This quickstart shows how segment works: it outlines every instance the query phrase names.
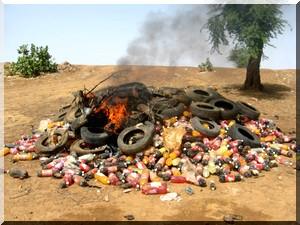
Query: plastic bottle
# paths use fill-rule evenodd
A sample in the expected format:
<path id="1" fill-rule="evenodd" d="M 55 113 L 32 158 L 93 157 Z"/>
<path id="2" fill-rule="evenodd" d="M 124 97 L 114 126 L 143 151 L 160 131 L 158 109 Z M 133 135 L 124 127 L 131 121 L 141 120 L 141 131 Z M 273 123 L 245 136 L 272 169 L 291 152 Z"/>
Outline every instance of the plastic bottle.
<path id="1" fill-rule="evenodd" d="M 194 184 L 201 186 L 199 187 L 206 187 L 207 185 L 206 181 L 201 175 L 197 175 L 196 177 L 197 183 Z"/>
<path id="2" fill-rule="evenodd" d="M 45 170 L 41 170 L 37 172 L 37 176 L 40 177 L 52 177 L 53 175 L 53 170 L 51 169 L 47 169 Z"/>
<path id="3" fill-rule="evenodd" d="M 174 159 L 180 156 L 181 152 L 177 150 L 175 150 L 169 154 L 169 158 Z"/>
<path id="4" fill-rule="evenodd" d="M 208 166 L 207 167 L 210 174 L 215 174 L 216 172 L 216 166 L 214 161 L 213 160 L 209 160 Z"/>
<path id="5" fill-rule="evenodd" d="M 176 158 L 172 160 L 172 165 L 174 166 L 178 166 L 181 160 L 180 158 Z"/>
<path id="6" fill-rule="evenodd" d="M 118 178 L 115 173 L 109 173 L 108 177 L 110 185 L 111 184 L 112 185 L 116 185 L 120 184 L 120 180 Z"/>
<path id="7" fill-rule="evenodd" d="M 209 159 L 210 158 L 208 153 L 205 153 L 202 158 L 202 164 L 205 165 L 203 166 L 208 165 Z"/>
<path id="8" fill-rule="evenodd" d="M 157 176 L 156 172 L 152 171 L 150 171 L 150 176 L 149 174 L 150 178 L 150 181 L 153 182 L 157 182 L 161 181 L 161 178 Z"/>
<path id="9" fill-rule="evenodd" d="M 187 181 L 185 177 L 183 176 L 171 176 L 171 180 L 170 178 L 171 183 L 186 183 Z"/>
<path id="10" fill-rule="evenodd" d="M 155 165 L 155 167 L 154 167 L 156 171 L 160 171 L 163 167 L 165 165 L 166 159 L 163 157 L 161 157 Z"/>
<path id="11" fill-rule="evenodd" d="M 206 178 L 210 176 L 210 172 L 209 171 L 208 166 L 204 166 L 203 169 L 203 174 L 202 172 L 203 177 L 204 177 Z"/>
<path id="12" fill-rule="evenodd" d="M 167 185 L 166 183 L 162 182 L 151 182 L 149 183 L 148 183 L 142 186 L 142 193 L 147 195 L 158 194 L 166 194 L 168 192 Z"/>
<path id="13" fill-rule="evenodd" d="M 150 173 L 148 169 L 144 169 L 142 172 L 139 182 L 140 187 L 141 187 L 145 184 L 148 183 L 150 175 Z"/>
<path id="14" fill-rule="evenodd" d="M 74 182 L 73 175 L 68 173 L 66 173 L 63 178 L 64 182 L 67 186 L 71 186 Z"/>
<path id="15" fill-rule="evenodd" d="M 132 172 L 131 173 L 130 172 L 126 178 L 126 181 L 132 185 L 132 187 L 138 187 L 136 186 L 140 184 L 139 183 L 140 175 L 138 173 Z"/>
<path id="16" fill-rule="evenodd" d="M 210 181 L 210 190 L 215 191 L 216 189 L 216 185 L 214 181 Z"/>
<path id="17" fill-rule="evenodd" d="M 180 176 L 181 174 L 181 173 L 178 168 L 174 167 L 172 167 L 171 170 L 173 176 Z"/>
<path id="18" fill-rule="evenodd" d="M 202 156 L 205 154 L 202 152 L 198 152 L 193 158 L 194 162 L 199 162 L 202 160 Z"/>
<path id="19" fill-rule="evenodd" d="M 110 183 L 108 177 L 102 173 L 98 171 L 98 172 L 94 174 L 94 178 L 101 183 L 107 185 Z"/>
<path id="20" fill-rule="evenodd" d="M 147 166 L 149 162 L 149 157 L 148 156 L 144 156 L 142 162 L 145 163 L 143 164 Z"/>
<path id="21" fill-rule="evenodd" d="M 64 166 L 64 162 L 62 160 L 60 161 L 54 165 L 52 169 L 56 171 L 60 171 Z"/>
<path id="22" fill-rule="evenodd" d="M 219 177 L 219 181 L 223 183 L 226 182 L 234 182 L 241 181 L 241 176 L 238 174 L 221 174 Z"/>
<path id="23" fill-rule="evenodd" d="M 12 161 L 14 162 L 21 161 L 27 161 L 32 160 L 37 158 L 39 156 L 35 153 L 23 153 L 21 154 L 17 154 L 12 157 Z"/>
<path id="24" fill-rule="evenodd" d="M 6 147 L 5 147 L 1 150 L 0 151 L 0 157 L 2 157 L 10 153 L 10 148 Z"/>

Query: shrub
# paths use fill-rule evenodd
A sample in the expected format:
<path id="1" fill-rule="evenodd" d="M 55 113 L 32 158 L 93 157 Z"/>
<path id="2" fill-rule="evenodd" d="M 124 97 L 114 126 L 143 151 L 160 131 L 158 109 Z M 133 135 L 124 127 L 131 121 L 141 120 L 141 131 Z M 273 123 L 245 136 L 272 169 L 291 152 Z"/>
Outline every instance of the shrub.
<path id="1" fill-rule="evenodd" d="M 213 66 L 209 59 L 210 58 L 206 58 L 206 62 L 202 63 L 199 65 L 198 66 L 201 72 L 202 71 L 213 71 Z"/>
<path id="2" fill-rule="evenodd" d="M 12 73 L 22 75 L 20 76 L 29 77 L 34 77 L 38 76 L 42 73 L 52 73 L 57 71 L 57 65 L 54 61 L 53 63 L 52 57 L 49 53 L 48 50 L 48 46 L 44 47 L 38 47 L 33 44 L 31 44 L 30 49 L 28 49 L 28 45 L 24 45 L 20 46 L 18 50 L 17 49 L 19 55 L 16 63 L 13 62 L 11 66 L 12 72 Z"/>
<path id="3" fill-rule="evenodd" d="M 3 64 L 5 65 L 3 67 L 4 71 L 4 76 L 13 76 L 14 75 L 12 71 L 11 64 L 12 63 L 7 62 Z"/>

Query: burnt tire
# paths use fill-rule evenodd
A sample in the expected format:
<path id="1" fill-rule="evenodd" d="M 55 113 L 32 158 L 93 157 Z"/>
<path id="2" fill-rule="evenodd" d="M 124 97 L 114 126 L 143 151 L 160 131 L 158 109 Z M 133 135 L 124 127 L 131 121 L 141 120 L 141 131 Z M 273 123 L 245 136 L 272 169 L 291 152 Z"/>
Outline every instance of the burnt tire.
<path id="1" fill-rule="evenodd" d="M 202 134 L 208 137 L 215 137 L 219 135 L 220 131 L 220 127 L 216 122 L 209 120 L 204 120 L 197 117 L 193 117 L 191 120 L 191 124 L 194 129 L 198 131 Z M 207 128 L 202 124 L 206 124 L 204 123 L 208 124 L 209 128 Z"/>
<path id="2" fill-rule="evenodd" d="M 245 102 L 239 101 L 237 101 L 236 104 L 238 108 L 239 113 L 246 116 L 251 119 L 254 120 L 258 119 L 260 115 L 260 112 L 254 107 Z"/>
<path id="3" fill-rule="evenodd" d="M 223 98 L 216 98 L 218 99 L 214 99 L 209 102 L 212 105 L 220 109 L 220 113 L 221 119 L 227 120 L 231 119 L 235 119 L 239 111 L 237 106 L 233 101 Z"/>
<path id="4" fill-rule="evenodd" d="M 100 132 L 92 131 L 91 128 L 84 126 L 82 128 L 81 126 L 80 133 L 81 137 L 83 140 L 85 142 L 89 144 L 100 145 L 104 145 L 109 137 L 108 133 L 103 130 L 100 130 Z"/>
<path id="5" fill-rule="evenodd" d="M 210 88 L 206 89 L 199 87 L 187 87 L 185 91 L 187 96 L 193 101 L 198 102 L 207 102 L 211 100 L 217 98 L 222 96 L 217 92 Z"/>
<path id="6" fill-rule="evenodd" d="M 220 109 L 210 104 L 201 102 L 192 102 L 190 106 L 191 111 L 193 116 L 196 116 L 203 119 L 213 120 L 216 121 L 220 119 Z"/>
<path id="7" fill-rule="evenodd" d="M 119 148 L 124 154 L 128 154 L 129 155 L 138 153 L 144 150 L 148 146 L 152 143 L 153 139 L 154 131 L 154 125 L 151 123 L 147 123 L 146 125 L 130 127 L 126 128 L 120 133 L 118 137 L 117 142 Z M 134 133 L 139 133 L 144 134 L 142 138 L 137 140 L 134 144 L 129 144 L 128 142 L 130 138 Z"/>
<path id="8" fill-rule="evenodd" d="M 253 133 L 247 128 L 243 126 L 238 124 L 235 124 L 229 128 L 228 133 L 228 134 L 232 139 L 237 140 L 242 140 L 245 147 L 247 145 L 251 147 L 260 147 L 260 141 L 258 136 Z"/>
<path id="9" fill-rule="evenodd" d="M 47 133 L 42 134 L 39 138 L 35 144 L 36 150 L 37 148 L 37 153 L 42 154 L 51 154 L 55 153 L 59 151 L 67 144 L 69 137 L 68 131 L 66 130 L 56 129 L 53 134 L 56 135 L 60 135 L 61 137 L 61 138 L 58 143 L 54 146 L 48 146 L 44 143 L 49 139 L 49 134 Z"/>
<path id="10" fill-rule="evenodd" d="M 84 140 L 81 139 L 79 140 L 74 141 L 70 147 L 70 152 L 74 152 L 78 155 L 93 154 L 101 153 L 101 152 L 105 151 L 106 147 L 107 147 L 106 145 L 92 149 L 82 147 L 83 144 L 85 143 Z"/>
<path id="11" fill-rule="evenodd" d="M 183 103 L 179 103 L 178 105 L 170 108 L 167 108 L 158 113 L 157 116 L 158 117 L 162 120 L 168 119 L 173 117 L 182 115 L 184 111 L 185 107 Z"/>

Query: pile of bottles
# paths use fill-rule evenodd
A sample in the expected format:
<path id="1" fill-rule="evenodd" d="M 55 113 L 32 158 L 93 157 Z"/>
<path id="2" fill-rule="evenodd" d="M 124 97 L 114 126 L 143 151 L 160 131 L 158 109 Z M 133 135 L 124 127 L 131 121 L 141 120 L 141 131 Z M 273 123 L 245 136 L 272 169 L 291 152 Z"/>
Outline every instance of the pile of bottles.
<path id="1" fill-rule="evenodd" d="M 40 159 L 41 168 L 37 173 L 37 177 L 51 177 L 63 179 L 59 187 L 64 188 L 76 184 L 87 187 L 92 178 L 105 185 L 116 185 L 125 189 L 134 188 L 141 190 L 145 194 L 163 194 L 168 192 L 168 183 L 188 183 L 203 187 L 207 186 L 207 178 L 217 175 L 220 182 L 237 182 L 253 176 L 258 176 L 263 171 L 268 171 L 279 164 L 292 165 L 291 157 L 296 148 L 295 142 L 288 136 L 283 134 L 272 121 L 267 119 L 251 120 L 244 121 L 243 125 L 259 136 L 261 143 L 259 148 L 252 148 L 244 144 L 242 140 L 233 140 L 227 134 L 228 129 L 237 121 L 227 120 L 220 121 L 221 127 L 219 135 L 214 138 L 209 138 L 194 130 L 190 125 L 190 118 L 188 113 L 184 113 L 180 118 L 172 118 L 161 123 L 157 122 L 152 146 L 137 154 L 128 156 L 123 154 L 115 148 L 108 148 L 100 154 L 88 154 L 80 156 L 66 151 L 47 157 L 38 157 L 34 149 L 34 143 L 39 136 L 36 134 L 30 137 L 24 137 L 12 146 L 6 146 L 6 152 L 13 154 L 12 161 Z M 181 141 L 181 148 L 170 151 L 166 148 L 164 140 L 164 127 L 181 127 L 185 127 L 186 132 Z"/>

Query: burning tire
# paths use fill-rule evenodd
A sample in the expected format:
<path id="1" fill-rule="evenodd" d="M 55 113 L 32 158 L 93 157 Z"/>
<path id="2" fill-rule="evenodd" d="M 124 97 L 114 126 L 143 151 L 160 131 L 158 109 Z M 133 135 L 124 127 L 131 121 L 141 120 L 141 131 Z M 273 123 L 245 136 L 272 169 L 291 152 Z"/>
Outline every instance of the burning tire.
<path id="1" fill-rule="evenodd" d="M 240 114 L 244 115 L 253 120 L 255 120 L 259 118 L 260 114 L 260 113 L 257 109 L 250 105 L 244 102 L 240 101 L 239 101 L 237 102 L 236 103 L 236 104 L 238 108 Z"/>
<path id="2" fill-rule="evenodd" d="M 153 138 L 154 130 L 154 126 L 152 123 L 148 122 L 147 124 L 147 121 L 145 125 L 144 125 L 125 128 L 119 135 L 117 141 L 118 146 L 121 151 L 125 154 L 135 154 L 144 150 L 147 146 L 151 144 Z"/>
<path id="3" fill-rule="evenodd" d="M 193 117 L 191 120 L 191 124 L 194 129 L 198 131 L 202 134 L 208 137 L 214 137 L 218 136 L 220 131 L 220 127 L 216 122 L 209 120 L 203 120 L 197 117 Z M 206 124 L 210 127 L 209 128 L 205 127 L 204 124 Z"/>
<path id="4" fill-rule="evenodd" d="M 104 145 L 106 141 L 109 137 L 108 133 L 102 130 L 101 128 L 100 132 L 95 129 L 89 127 L 83 126 L 80 130 L 81 137 L 84 141 L 85 142 L 89 144 L 102 145 Z"/>
<path id="5" fill-rule="evenodd" d="M 73 143 L 70 147 L 70 151 L 75 153 L 80 156 L 81 155 L 88 154 L 93 153 L 91 154 L 98 153 L 105 151 L 106 147 L 106 145 L 92 149 L 89 147 L 83 145 L 85 144 L 84 140 L 80 139 L 73 142 Z"/>
<path id="6" fill-rule="evenodd" d="M 231 126 L 228 131 L 228 135 L 235 140 L 243 140 L 244 145 L 247 145 L 254 148 L 260 146 L 260 142 L 259 138 L 248 129 L 242 125 L 236 124 L 232 126 Z"/>
<path id="7" fill-rule="evenodd" d="M 38 153 L 43 154 L 52 154 L 62 149 L 66 144 L 68 140 L 69 136 L 67 131 L 65 130 L 57 129 L 53 134 L 53 135 L 60 136 L 62 136 L 61 137 L 57 144 L 50 146 L 50 145 L 46 143 L 49 139 L 50 137 L 48 133 L 44 133 L 37 141 L 35 145 L 36 148 Z"/>
<path id="8" fill-rule="evenodd" d="M 207 119 L 216 121 L 220 119 L 220 109 L 210 104 L 201 102 L 192 102 L 190 108 L 193 116 L 196 116 L 203 119 Z"/>
<path id="9" fill-rule="evenodd" d="M 207 102 L 211 100 L 217 98 L 222 96 L 217 92 L 210 88 L 206 89 L 202 89 L 201 87 L 188 87 L 185 91 L 187 96 L 193 101 L 198 102 Z"/>
<path id="10" fill-rule="evenodd" d="M 232 101 L 224 98 L 217 98 L 219 99 L 214 99 L 209 102 L 212 105 L 220 109 L 220 112 L 221 118 L 226 120 L 231 119 L 235 119 L 235 118 L 238 113 L 238 108 L 236 104 Z"/>

